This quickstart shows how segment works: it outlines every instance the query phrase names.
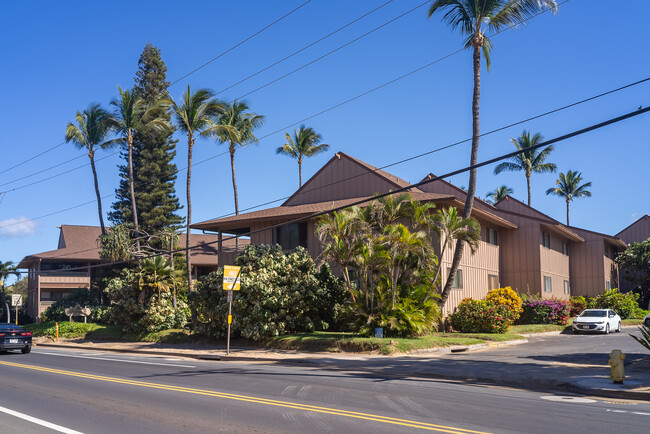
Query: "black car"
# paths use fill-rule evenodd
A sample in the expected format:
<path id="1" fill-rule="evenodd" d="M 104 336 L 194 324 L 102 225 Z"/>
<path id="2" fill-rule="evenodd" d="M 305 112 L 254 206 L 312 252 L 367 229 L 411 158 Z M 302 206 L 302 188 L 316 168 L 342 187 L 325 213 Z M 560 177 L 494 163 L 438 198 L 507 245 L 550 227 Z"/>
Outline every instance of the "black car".
<path id="1" fill-rule="evenodd" d="M 32 343 L 32 333 L 19 326 L 13 324 L 3 323 L 0 326 L 0 352 L 3 352 L 7 350 L 20 349 L 23 354 L 29 353 L 31 351 Z"/>

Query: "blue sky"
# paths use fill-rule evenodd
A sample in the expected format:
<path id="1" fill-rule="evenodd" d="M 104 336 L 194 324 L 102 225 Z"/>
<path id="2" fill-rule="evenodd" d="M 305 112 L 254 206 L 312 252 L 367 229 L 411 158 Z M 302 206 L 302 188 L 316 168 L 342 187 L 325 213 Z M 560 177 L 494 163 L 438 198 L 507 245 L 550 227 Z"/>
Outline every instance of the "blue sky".
<path id="1" fill-rule="evenodd" d="M 149 40 L 161 49 L 170 82 L 178 79 L 304 2 L 300 0 L 261 2 L 168 1 L 67 2 L 5 3 L 0 21 L 1 56 L 0 80 L 5 103 L 1 105 L 0 224 L 0 260 L 18 261 L 26 255 L 56 248 L 59 224 L 99 225 L 88 158 L 68 143 L 10 171 L 6 169 L 63 142 L 65 124 L 92 101 L 107 106 L 119 86 L 131 88 L 140 53 Z M 482 74 L 481 129 L 485 132 L 650 76 L 650 57 L 644 49 L 650 4 L 647 0 L 631 0 L 621 9 L 604 0 L 570 0 L 554 15 L 548 13 L 493 38 L 492 68 Z M 305 161 L 302 177 L 308 178 L 339 150 L 378 167 L 471 137 L 472 54 L 465 50 L 415 74 L 306 122 L 320 133 L 333 151 Z M 358 41 L 292 75 L 246 97 L 253 111 L 266 115 L 266 124 L 257 135 L 265 136 L 458 50 L 464 38 L 447 28 L 437 15 L 427 21 L 425 5 Z M 558 144 L 550 159 L 562 172 L 578 169 L 592 186 L 593 197 L 572 202 L 571 224 L 612 235 L 650 211 L 648 176 L 650 115 L 644 115 Z M 388 0 L 357 1 L 313 0 L 289 17 L 170 88 L 171 97 L 179 98 L 186 85 L 221 90 L 365 14 Z M 649 82 L 481 139 L 479 161 L 514 150 L 509 138 L 518 137 L 524 128 L 551 138 L 650 105 Z M 236 161 L 241 210 L 292 194 L 298 185 L 296 160 L 274 154 L 274 149 L 284 143 L 283 132 L 264 138 L 259 145 L 236 151 Z M 219 95 L 226 99 L 235 99 L 418 6 L 422 1 L 394 0 L 374 13 L 285 62 Z M 192 195 L 194 223 L 234 212 L 234 205 L 228 158 L 225 154 L 193 167 Z M 430 173 L 442 174 L 468 165 L 469 143 L 386 169 L 412 183 Z M 565 201 L 543 193 L 554 184 L 557 174 L 533 175 L 533 206 L 559 220 L 565 221 Z M 515 198 L 526 201 L 525 176 L 521 173 L 492 175 L 493 167 L 479 169 L 477 191 L 480 197 L 503 183 L 513 188 Z M 119 155 L 108 156 L 111 152 L 97 154 L 100 188 L 102 196 L 113 194 L 118 182 Z M 208 140 L 198 142 L 193 156 L 196 163 L 225 152 L 225 147 Z M 176 165 L 186 167 L 186 140 L 179 134 Z M 185 203 L 183 170 L 175 186 L 181 203 Z M 19 187 L 79 166 L 77 170 L 28 187 Z M 459 186 L 467 185 L 467 174 L 450 179 Z M 114 198 L 107 197 L 102 205 L 108 211 Z M 63 162 L 59 167 L 19 180 Z M 91 203 L 68 211 L 58 212 L 87 202 Z"/>

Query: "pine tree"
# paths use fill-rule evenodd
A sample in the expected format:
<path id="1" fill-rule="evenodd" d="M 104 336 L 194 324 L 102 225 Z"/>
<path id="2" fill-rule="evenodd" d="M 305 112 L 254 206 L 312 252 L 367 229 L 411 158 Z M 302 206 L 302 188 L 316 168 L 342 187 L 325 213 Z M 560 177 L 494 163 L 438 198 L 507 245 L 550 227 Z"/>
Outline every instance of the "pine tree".
<path id="1" fill-rule="evenodd" d="M 175 155 L 175 148 L 177 141 L 172 139 L 173 129 L 163 133 L 136 134 L 133 147 L 134 183 L 139 225 L 141 230 L 151 235 L 156 234 L 170 227 L 176 229 L 182 225 L 184 218 L 175 213 L 182 208 L 175 194 L 176 165 L 171 162 Z M 168 97 L 166 74 L 167 69 L 160 55 L 160 50 L 148 42 L 139 58 L 134 90 L 149 104 L 161 97 Z M 133 223 L 128 180 L 128 168 L 126 164 L 119 166 L 121 179 L 119 187 L 116 191 L 116 200 L 113 204 L 113 210 L 109 215 L 109 220 L 114 224 L 125 224 L 132 228 Z M 126 152 L 122 152 L 122 158 L 128 162 Z M 170 121 L 170 114 L 165 115 Z"/>

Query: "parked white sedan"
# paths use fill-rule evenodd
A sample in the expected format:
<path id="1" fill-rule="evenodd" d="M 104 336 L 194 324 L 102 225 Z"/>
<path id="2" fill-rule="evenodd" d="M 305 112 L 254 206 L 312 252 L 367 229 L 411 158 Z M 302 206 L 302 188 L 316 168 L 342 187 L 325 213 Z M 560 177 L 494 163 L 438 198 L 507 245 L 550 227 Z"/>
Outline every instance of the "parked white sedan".
<path id="1" fill-rule="evenodd" d="M 621 332 L 621 318 L 616 312 L 610 309 L 585 309 L 579 316 L 575 318 L 572 326 L 572 330 L 575 335 L 581 332 L 601 332 L 606 334 L 612 331 Z"/>

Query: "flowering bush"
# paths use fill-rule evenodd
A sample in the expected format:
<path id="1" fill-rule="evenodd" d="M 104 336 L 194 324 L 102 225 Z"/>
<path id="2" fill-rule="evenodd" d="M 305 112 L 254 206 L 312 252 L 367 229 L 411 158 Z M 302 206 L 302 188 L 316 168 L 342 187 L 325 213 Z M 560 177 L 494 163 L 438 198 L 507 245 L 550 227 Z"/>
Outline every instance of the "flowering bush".
<path id="1" fill-rule="evenodd" d="M 469 298 L 462 300 L 457 309 L 449 318 L 449 322 L 455 330 L 466 333 L 505 333 L 513 323 L 512 314 L 508 307 L 498 305 L 486 300 L 476 300 Z"/>
<path id="2" fill-rule="evenodd" d="M 519 319 L 519 323 L 524 324 L 550 324 L 565 325 L 569 317 L 570 306 L 569 301 L 555 298 L 545 299 L 538 296 L 528 295 L 523 298 L 523 311 Z"/>
<path id="3" fill-rule="evenodd" d="M 493 303 L 498 306 L 504 306 L 510 311 L 510 315 L 513 321 L 517 320 L 519 318 L 522 311 L 522 304 L 523 302 L 520 296 L 509 287 L 490 290 L 485 299 L 486 300 Z"/>
<path id="4" fill-rule="evenodd" d="M 319 272 L 305 248 L 300 247 L 286 256 L 278 245 L 248 245 L 235 261 L 241 268 L 241 290 L 234 295 L 232 304 L 233 320 L 230 330 L 234 335 L 256 340 L 293 332 L 304 332 L 327 329 L 330 323 L 336 320 L 340 305 L 348 297 L 341 282 L 333 276 L 328 266 L 323 266 Z M 201 333 L 217 337 L 224 337 L 227 329 L 228 304 L 226 301 L 227 291 L 222 290 L 223 268 L 202 278 L 196 285 L 196 291 L 190 294 L 190 300 L 195 304 L 197 311 L 197 319 L 194 324 L 195 330 Z"/>
<path id="5" fill-rule="evenodd" d="M 575 296 L 570 298 L 569 302 L 570 304 L 570 317 L 574 317 L 579 315 L 582 311 L 590 307 L 593 303 L 593 299 L 588 297 L 580 296 Z"/>

